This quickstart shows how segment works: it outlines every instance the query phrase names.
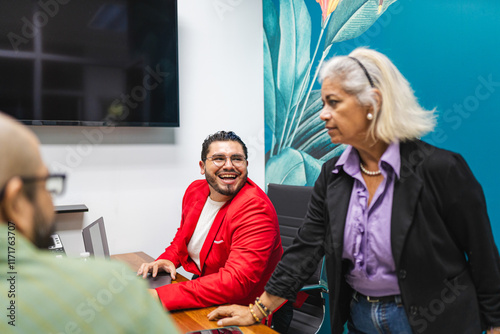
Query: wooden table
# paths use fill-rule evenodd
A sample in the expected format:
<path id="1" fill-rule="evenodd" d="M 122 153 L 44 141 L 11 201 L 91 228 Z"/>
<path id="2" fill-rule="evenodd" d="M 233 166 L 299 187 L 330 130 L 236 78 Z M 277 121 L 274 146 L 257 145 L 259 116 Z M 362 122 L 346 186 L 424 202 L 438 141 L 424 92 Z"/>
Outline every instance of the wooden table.
<path id="1" fill-rule="evenodd" d="M 185 332 L 198 330 L 209 329 L 218 327 L 215 321 L 210 321 L 206 318 L 208 314 L 217 307 L 208 307 L 206 308 L 196 309 L 177 311 L 173 311 L 170 313 L 181 332 Z M 151 262 L 155 259 L 143 252 L 134 252 L 136 253 L 131 253 L 112 255 L 110 259 L 119 260 L 128 263 L 134 271 L 137 271 L 141 264 L 145 262 Z M 262 324 L 245 327 L 239 327 L 244 334 L 277 333 L 277 332 Z M 180 282 L 187 281 L 188 279 L 178 273 L 176 280 L 172 281 L 172 285 Z"/>

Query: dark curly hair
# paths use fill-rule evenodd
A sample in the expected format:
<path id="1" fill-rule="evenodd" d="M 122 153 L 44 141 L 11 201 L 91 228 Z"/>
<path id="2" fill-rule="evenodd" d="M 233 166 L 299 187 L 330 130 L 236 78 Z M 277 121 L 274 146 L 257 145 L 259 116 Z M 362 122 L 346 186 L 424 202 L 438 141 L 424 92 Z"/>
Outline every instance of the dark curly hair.
<path id="1" fill-rule="evenodd" d="M 227 132 L 225 131 L 220 131 L 208 136 L 204 141 L 202 145 L 201 160 L 205 162 L 208 154 L 210 144 L 214 142 L 221 141 L 235 141 L 241 144 L 244 152 L 245 158 L 246 160 L 248 157 L 247 148 L 245 144 L 238 135 L 237 135 L 232 131 Z"/>

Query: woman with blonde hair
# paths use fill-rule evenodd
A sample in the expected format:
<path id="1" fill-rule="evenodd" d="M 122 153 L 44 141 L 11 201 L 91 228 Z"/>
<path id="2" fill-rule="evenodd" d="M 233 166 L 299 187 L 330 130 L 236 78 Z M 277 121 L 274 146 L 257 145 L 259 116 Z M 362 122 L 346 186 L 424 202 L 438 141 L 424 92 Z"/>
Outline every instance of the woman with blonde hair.
<path id="1" fill-rule="evenodd" d="M 333 143 L 348 145 L 342 155 L 324 163 L 321 173 L 315 184 L 307 214 L 292 246 L 287 249 L 261 296 L 252 307 L 232 306 L 221 307 L 209 314 L 209 319 L 220 319 L 218 325 L 251 324 L 265 316 L 286 300 L 293 300 L 304 283 L 317 267 L 318 262 L 324 255 L 330 293 L 332 333 L 342 333 L 346 321 L 349 333 L 463 333 L 500 332 L 500 257 L 493 238 L 482 189 L 464 160 L 459 154 L 437 148 L 420 140 L 421 136 L 433 130 L 435 123 L 434 111 L 427 111 L 419 105 L 408 82 L 386 56 L 373 50 L 358 48 L 348 56 L 334 57 L 325 64 L 321 71 L 323 109 L 320 114 Z"/>

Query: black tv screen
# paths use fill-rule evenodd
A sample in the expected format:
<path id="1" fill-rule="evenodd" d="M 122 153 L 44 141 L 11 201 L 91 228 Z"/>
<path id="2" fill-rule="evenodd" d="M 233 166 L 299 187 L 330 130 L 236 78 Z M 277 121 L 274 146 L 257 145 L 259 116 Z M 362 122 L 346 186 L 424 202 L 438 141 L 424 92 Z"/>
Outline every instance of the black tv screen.
<path id="1" fill-rule="evenodd" d="M 79 125 L 100 126 L 105 125 L 128 126 L 179 126 L 177 27 L 177 0 L 16 0 L 12 1 L 0 1 L 0 109 L 26 124 L 37 125 Z"/>

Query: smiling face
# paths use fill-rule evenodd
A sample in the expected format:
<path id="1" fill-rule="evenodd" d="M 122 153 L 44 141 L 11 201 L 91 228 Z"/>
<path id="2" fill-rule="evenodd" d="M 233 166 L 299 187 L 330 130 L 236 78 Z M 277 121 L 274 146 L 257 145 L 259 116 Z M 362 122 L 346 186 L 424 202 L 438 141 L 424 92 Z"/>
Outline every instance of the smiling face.
<path id="1" fill-rule="evenodd" d="M 347 144 L 356 147 L 367 141 L 367 133 L 370 122 L 367 117 L 370 108 L 361 105 L 355 96 L 344 91 L 340 84 L 339 80 L 331 80 L 327 78 L 323 81 L 321 92 L 324 105 L 319 117 L 325 122 L 325 126 L 328 130 L 328 133 L 331 138 L 332 143 L 339 144 Z"/>
<path id="2" fill-rule="evenodd" d="M 219 155 L 229 157 L 236 155 L 245 157 L 244 151 L 242 145 L 235 141 L 215 141 L 210 144 L 206 162 L 200 161 L 200 166 L 201 174 L 205 176 L 210 188 L 210 198 L 215 201 L 227 201 L 233 198 L 239 192 L 246 182 L 248 173 L 247 170 L 248 162 L 245 160 L 241 166 L 234 166 L 229 158 L 225 162 L 221 167 L 216 166 L 210 158 Z"/>

